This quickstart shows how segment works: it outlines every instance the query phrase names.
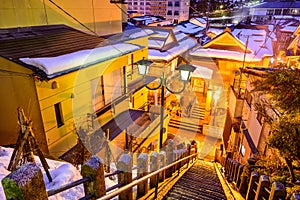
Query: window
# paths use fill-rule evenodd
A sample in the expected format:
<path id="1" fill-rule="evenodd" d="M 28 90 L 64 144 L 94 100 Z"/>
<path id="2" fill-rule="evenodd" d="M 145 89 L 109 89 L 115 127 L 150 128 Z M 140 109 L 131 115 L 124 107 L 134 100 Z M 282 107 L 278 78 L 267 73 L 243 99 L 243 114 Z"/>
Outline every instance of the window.
<path id="1" fill-rule="evenodd" d="M 290 9 L 284 9 L 283 11 L 283 15 L 289 15 L 290 13 Z"/>
<path id="2" fill-rule="evenodd" d="M 247 89 L 245 92 L 245 99 L 251 109 L 252 98 L 251 94 Z"/>
<path id="3" fill-rule="evenodd" d="M 172 15 L 172 11 L 170 10 L 168 10 L 167 15 Z"/>
<path id="4" fill-rule="evenodd" d="M 114 100 L 123 95 L 124 87 L 124 82 L 123 80 L 124 76 L 122 72 L 122 69 L 118 69 L 103 75 L 103 81 L 104 93 L 105 105 L 106 105 L 110 103 Z"/>
<path id="5" fill-rule="evenodd" d="M 179 15 L 179 11 L 174 11 L 174 15 Z"/>
<path id="6" fill-rule="evenodd" d="M 179 7 L 180 5 L 179 1 L 176 1 L 175 3 L 175 7 Z"/>
<path id="7" fill-rule="evenodd" d="M 282 9 L 275 9 L 275 15 L 281 15 Z"/>
<path id="8" fill-rule="evenodd" d="M 95 111 L 99 110 L 104 107 L 105 103 L 104 95 L 104 91 L 103 76 L 99 77 L 92 80 L 91 81 L 91 90 L 92 96 L 93 110 Z"/>
<path id="9" fill-rule="evenodd" d="M 273 15 L 274 14 L 274 10 L 272 9 L 268 9 L 266 14 L 269 15 Z"/>
<path id="10" fill-rule="evenodd" d="M 173 7 L 172 2 L 168 2 L 168 6 L 172 7 L 172 5 Z"/>
<path id="11" fill-rule="evenodd" d="M 64 125 L 63 115 L 62 112 L 62 108 L 61 103 L 57 103 L 54 105 L 56 118 L 57 124 L 57 126 L 60 127 Z"/>
<path id="12" fill-rule="evenodd" d="M 262 121 L 263 117 L 261 113 L 258 112 L 257 115 L 256 119 L 257 119 L 260 124 L 261 125 L 262 125 Z"/>

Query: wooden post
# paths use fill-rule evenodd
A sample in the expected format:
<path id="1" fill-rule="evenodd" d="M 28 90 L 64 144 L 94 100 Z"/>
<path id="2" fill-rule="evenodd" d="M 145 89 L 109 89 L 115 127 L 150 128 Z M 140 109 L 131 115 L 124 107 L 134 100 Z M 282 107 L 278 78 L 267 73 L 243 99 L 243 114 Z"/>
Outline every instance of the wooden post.
<path id="1" fill-rule="evenodd" d="M 241 163 L 235 162 L 234 169 L 233 178 L 233 182 L 236 183 L 236 181 L 237 177 L 240 164 Z"/>
<path id="2" fill-rule="evenodd" d="M 236 183 L 236 180 L 238 172 L 238 168 L 240 164 L 239 163 L 235 161 L 234 164 L 233 170 L 232 181 Z"/>
<path id="3" fill-rule="evenodd" d="M 148 154 L 144 153 L 142 153 L 138 156 L 137 163 L 138 165 L 137 176 L 140 177 L 146 176 L 148 173 Z M 137 185 L 137 197 L 139 198 L 144 196 L 148 191 L 148 180 L 145 180 Z"/>
<path id="4" fill-rule="evenodd" d="M 269 200 L 273 200 L 286 199 L 286 195 L 287 195 L 285 187 L 281 182 L 274 182 L 272 185 L 271 191 L 270 193 Z M 299 198 L 300 200 L 300 196 L 299 194 Z"/>
<path id="5" fill-rule="evenodd" d="M 241 176 L 243 171 L 244 165 L 240 164 L 238 168 L 238 172 L 236 180 L 236 188 L 239 188 L 240 186 L 241 180 Z"/>
<path id="6" fill-rule="evenodd" d="M 258 172 L 252 172 L 251 175 L 250 181 L 248 187 L 246 198 L 246 200 L 254 200 L 255 196 L 255 191 L 257 191 L 257 187 L 255 183 L 256 181 L 257 183 L 259 179 L 259 175 Z"/>
<path id="7" fill-rule="evenodd" d="M 43 179 L 43 175 L 41 170 L 38 166 L 33 163 L 27 163 L 25 164 L 8 175 L 2 180 L 2 184 L 6 198 L 6 199 L 23 200 L 29 199 L 32 200 L 48 200 L 48 197 L 45 184 Z"/>
<path id="8" fill-rule="evenodd" d="M 166 151 L 167 165 L 168 165 L 174 162 L 174 144 L 173 140 L 168 140 L 168 145 L 167 143 Z M 166 170 L 166 178 L 168 178 L 172 176 L 172 172 L 173 172 L 172 168 L 170 168 Z"/>
<path id="9" fill-rule="evenodd" d="M 162 151 L 159 153 L 159 168 L 162 168 L 166 166 L 166 152 Z M 163 182 L 165 179 L 165 171 L 161 171 L 163 172 L 159 173 L 159 182 Z"/>
<path id="10" fill-rule="evenodd" d="M 231 158 L 232 158 L 232 153 L 230 152 L 228 152 L 225 159 L 225 167 L 224 165 L 225 169 L 225 174 L 228 174 L 228 166 L 229 168 L 228 163 L 228 159 Z"/>
<path id="11" fill-rule="evenodd" d="M 123 173 L 119 173 L 118 176 L 118 184 L 122 184 L 126 185 L 132 182 L 132 156 L 128 154 L 122 154 L 119 159 L 117 163 L 117 169 L 121 171 L 123 171 Z M 119 195 L 119 200 L 132 200 L 133 196 L 132 195 L 132 188 L 128 190 L 123 192 Z"/>
<path id="12" fill-rule="evenodd" d="M 93 179 L 92 180 L 83 184 L 84 186 L 85 195 L 92 194 L 93 194 L 93 198 L 91 199 L 96 199 L 101 197 L 105 195 L 106 193 L 105 179 L 104 172 L 104 165 L 102 159 L 96 156 L 92 156 L 87 162 L 82 165 L 81 170 L 81 174 L 83 178 L 87 177 L 91 177 Z"/>
<path id="13" fill-rule="evenodd" d="M 269 188 L 270 184 L 270 182 L 268 176 L 264 175 L 261 175 L 259 181 L 256 192 L 255 199 L 255 200 L 262 199 L 263 196 L 266 199 L 268 199 L 269 195 L 266 191 L 265 188 Z"/>
<path id="14" fill-rule="evenodd" d="M 158 170 L 159 166 L 158 163 L 159 165 L 158 160 L 158 153 L 156 152 L 152 152 L 151 156 L 150 157 L 150 172 L 154 172 L 154 171 Z M 156 187 L 157 180 L 157 176 L 154 176 L 150 178 L 150 188 L 152 188 Z"/>

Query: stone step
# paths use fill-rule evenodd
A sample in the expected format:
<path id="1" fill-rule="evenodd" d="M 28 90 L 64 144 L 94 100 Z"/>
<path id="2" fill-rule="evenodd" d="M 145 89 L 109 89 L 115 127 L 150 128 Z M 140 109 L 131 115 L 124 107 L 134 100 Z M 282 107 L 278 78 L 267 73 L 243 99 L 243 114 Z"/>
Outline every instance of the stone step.
<path id="1" fill-rule="evenodd" d="M 198 124 L 196 124 L 192 122 L 187 122 L 187 120 L 182 120 L 182 121 L 174 119 L 170 119 L 168 126 L 175 128 L 184 130 L 193 132 L 202 133 L 203 126 Z"/>
<path id="2" fill-rule="evenodd" d="M 213 163 L 201 160 L 198 160 L 179 180 L 172 188 L 168 193 L 164 199 L 173 200 L 173 199 L 190 200 L 190 199 L 197 200 L 220 200 L 226 199 L 226 197 L 219 179 Z"/>

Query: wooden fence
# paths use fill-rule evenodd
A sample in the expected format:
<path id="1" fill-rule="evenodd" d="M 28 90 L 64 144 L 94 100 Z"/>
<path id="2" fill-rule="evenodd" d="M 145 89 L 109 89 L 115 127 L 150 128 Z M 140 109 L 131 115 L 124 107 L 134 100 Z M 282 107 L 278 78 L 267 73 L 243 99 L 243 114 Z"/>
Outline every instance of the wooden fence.
<path id="1" fill-rule="evenodd" d="M 48 199 L 48 197 L 59 193 L 83 183 L 85 195 L 79 200 L 96 199 L 110 199 L 118 195 L 118 200 L 129 200 L 133 199 L 133 187 L 137 185 L 135 199 L 145 196 L 151 188 L 155 188 L 155 192 L 154 197 L 157 197 L 158 191 L 158 186 L 159 182 L 164 182 L 166 178 L 179 175 L 180 171 L 189 167 L 191 163 L 195 162 L 197 158 L 197 146 L 189 144 L 186 150 L 175 150 L 174 147 L 173 141 L 169 140 L 165 152 L 153 152 L 150 154 L 140 153 L 137 159 L 137 166 L 133 169 L 133 157 L 128 153 L 122 154 L 117 162 L 117 171 L 107 174 L 104 173 L 104 164 L 101 158 L 93 155 L 81 168 L 81 172 L 82 178 L 59 188 L 47 191 L 43 179 L 43 175 L 41 169 L 33 163 L 28 163 L 19 168 L 11 173 L 2 180 L 2 183 L 5 195 L 7 199 L 22 200 L 41 200 Z M 118 183 L 108 188 L 105 185 L 105 178 L 115 175 L 118 175 Z M 137 170 L 137 176 L 133 178 L 132 174 L 133 170 Z"/>
<path id="2" fill-rule="evenodd" d="M 225 176 L 228 181 L 232 182 L 238 192 L 247 200 L 282 200 L 286 199 L 287 193 L 284 185 L 280 182 L 274 182 L 271 184 L 268 176 L 264 175 L 258 175 L 260 174 L 254 170 L 260 167 L 255 165 L 255 161 L 251 158 L 248 159 L 248 164 L 244 165 L 236 161 L 231 158 L 232 156 L 230 152 L 225 157 L 220 155 L 222 155 L 221 150 L 217 150 L 216 153 L 215 158 L 223 167 Z M 293 194 L 292 197 L 293 200 L 300 200 L 300 194 Z"/>

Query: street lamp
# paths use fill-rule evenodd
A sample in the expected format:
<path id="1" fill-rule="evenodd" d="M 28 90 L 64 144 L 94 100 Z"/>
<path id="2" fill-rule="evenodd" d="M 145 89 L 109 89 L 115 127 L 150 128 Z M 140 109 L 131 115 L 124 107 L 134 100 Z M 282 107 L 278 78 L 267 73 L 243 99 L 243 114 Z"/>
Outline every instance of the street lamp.
<path id="1" fill-rule="evenodd" d="M 176 94 L 182 93 L 186 86 L 186 83 L 189 81 L 191 72 L 192 72 L 197 68 L 193 66 L 188 64 L 183 64 L 179 66 L 175 69 L 180 71 L 180 80 L 184 83 L 182 87 L 179 91 L 175 91 L 168 87 L 169 81 L 168 83 L 166 75 L 164 71 L 163 70 L 162 75 L 160 78 L 160 82 L 158 86 L 153 88 L 151 88 L 146 85 L 147 88 L 151 90 L 155 90 L 161 87 L 161 100 L 160 121 L 160 130 L 159 149 L 163 148 L 162 147 L 163 136 L 164 130 L 164 107 L 165 99 L 164 101 L 165 89 L 166 89 L 170 92 Z M 143 59 L 135 63 L 139 66 L 138 67 L 139 73 L 145 77 L 148 74 L 150 65 L 154 62 L 146 60 L 143 57 Z"/>

